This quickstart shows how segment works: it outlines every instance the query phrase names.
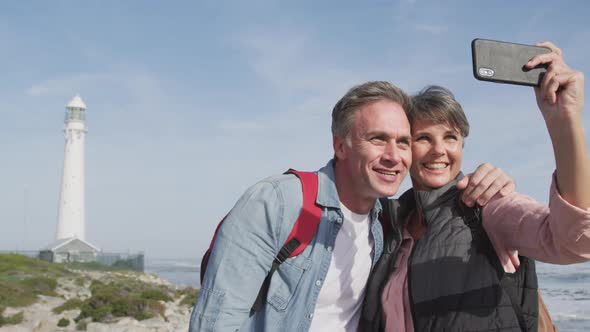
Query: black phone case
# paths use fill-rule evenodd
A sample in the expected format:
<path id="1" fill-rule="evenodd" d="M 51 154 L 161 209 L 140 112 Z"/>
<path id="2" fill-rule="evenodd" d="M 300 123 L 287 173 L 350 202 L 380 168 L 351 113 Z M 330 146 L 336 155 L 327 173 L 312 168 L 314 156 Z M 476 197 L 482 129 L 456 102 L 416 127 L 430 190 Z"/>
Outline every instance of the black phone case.
<path id="1" fill-rule="evenodd" d="M 473 72 L 476 79 L 484 81 L 532 86 L 537 86 L 539 85 L 546 70 L 544 66 L 525 71 L 524 66 L 532 57 L 538 54 L 549 53 L 550 49 L 543 47 L 505 42 L 483 39 L 474 39 L 471 44 L 472 48 Z"/>

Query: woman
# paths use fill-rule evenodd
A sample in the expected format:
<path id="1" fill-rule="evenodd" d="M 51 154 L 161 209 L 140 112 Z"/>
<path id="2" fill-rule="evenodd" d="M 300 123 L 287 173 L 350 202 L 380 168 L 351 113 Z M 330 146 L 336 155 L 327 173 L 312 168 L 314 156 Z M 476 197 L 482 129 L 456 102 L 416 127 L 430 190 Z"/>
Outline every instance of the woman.
<path id="1" fill-rule="evenodd" d="M 527 65 L 529 69 L 543 63 L 549 67 L 540 87 L 535 90 L 538 105 L 544 117 L 553 145 L 557 168 L 552 181 L 549 208 L 526 196 L 516 193 L 493 200 L 482 209 L 467 207 L 459 202 L 460 193 L 455 184 L 462 176 L 460 172 L 464 139 L 468 135 L 469 125 L 460 106 L 448 90 L 438 87 L 427 88 L 414 97 L 414 109 L 407 114 L 412 128 L 412 145 L 413 163 L 410 171 L 413 188 L 396 200 L 387 204 L 387 216 L 392 226 L 385 250 L 369 281 L 360 329 L 364 331 L 374 330 L 399 331 L 517 331 L 538 329 L 537 285 L 533 259 L 558 264 L 568 264 L 590 260 L 590 163 L 582 124 L 583 92 L 583 75 L 569 68 L 563 61 L 560 50 L 551 43 L 541 43 L 551 49 L 551 53 L 534 57 Z"/>

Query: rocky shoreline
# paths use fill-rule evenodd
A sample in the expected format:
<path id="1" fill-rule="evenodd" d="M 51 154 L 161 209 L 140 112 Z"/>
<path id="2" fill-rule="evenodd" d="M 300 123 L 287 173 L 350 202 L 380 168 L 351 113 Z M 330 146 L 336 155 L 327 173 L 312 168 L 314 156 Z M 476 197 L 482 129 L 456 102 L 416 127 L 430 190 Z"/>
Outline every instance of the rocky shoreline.
<path id="1" fill-rule="evenodd" d="M 132 280 L 151 285 L 155 285 L 167 290 L 171 293 L 182 294 L 186 291 L 185 287 L 176 286 L 154 275 L 144 273 L 128 272 L 93 271 L 71 270 L 74 275 L 60 277 L 55 292 L 57 296 L 38 295 L 38 301 L 30 306 L 17 308 L 7 307 L 2 314 L 6 317 L 16 315 L 22 312 L 23 318 L 21 323 L 14 325 L 5 325 L 0 327 L 0 331 L 15 332 L 76 331 L 83 327 L 78 322 L 73 321 L 80 315 L 81 310 L 78 308 L 55 314 L 54 309 L 64 304 L 68 300 L 77 298 L 83 301 L 91 297 L 91 284 L 95 281 L 108 284 L 118 280 Z M 187 331 L 191 309 L 191 305 L 183 301 L 184 297 L 179 295 L 170 301 L 158 301 L 161 314 L 151 318 L 140 320 L 130 317 L 109 317 L 108 322 L 93 322 L 92 319 L 86 318 L 82 325 L 86 331 L 97 332 L 150 332 Z M 57 326 L 61 319 L 61 326 Z M 67 326 L 63 326 L 67 322 Z"/>

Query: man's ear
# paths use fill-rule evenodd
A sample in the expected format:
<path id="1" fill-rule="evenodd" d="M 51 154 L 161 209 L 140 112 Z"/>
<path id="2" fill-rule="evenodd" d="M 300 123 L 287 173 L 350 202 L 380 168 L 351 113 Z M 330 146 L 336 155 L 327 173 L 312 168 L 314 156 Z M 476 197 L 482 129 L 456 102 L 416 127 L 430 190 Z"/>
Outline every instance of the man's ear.
<path id="1" fill-rule="evenodd" d="M 335 155 L 338 160 L 341 160 L 346 159 L 346 139 L 337 136 L 333 136 L 333 147 Z"/>

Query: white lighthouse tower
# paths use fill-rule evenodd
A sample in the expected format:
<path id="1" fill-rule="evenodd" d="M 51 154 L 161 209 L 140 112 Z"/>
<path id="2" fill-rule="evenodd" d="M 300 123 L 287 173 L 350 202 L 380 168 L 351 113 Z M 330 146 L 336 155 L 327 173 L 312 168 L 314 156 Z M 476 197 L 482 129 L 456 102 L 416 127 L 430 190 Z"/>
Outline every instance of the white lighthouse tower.
<path id="1" fill-rule="evenodd" d="M 85 137 L 87 130 L 85 118 L 86 105 L 77 94 L 66 106 L 65 127 L 64 126 L 65 139 L 65 148 L 64 165 L 59 204 L 58 223 L 56 234 L 56 240 L 71 238 L 76 238 L 83 241 L 85 240 L 85 202 L 84 159 Z"/>

